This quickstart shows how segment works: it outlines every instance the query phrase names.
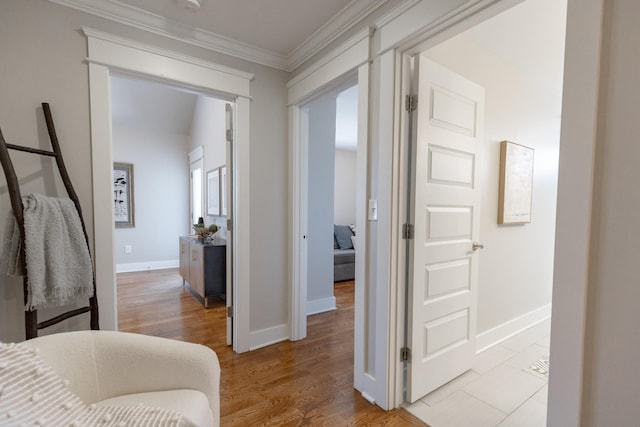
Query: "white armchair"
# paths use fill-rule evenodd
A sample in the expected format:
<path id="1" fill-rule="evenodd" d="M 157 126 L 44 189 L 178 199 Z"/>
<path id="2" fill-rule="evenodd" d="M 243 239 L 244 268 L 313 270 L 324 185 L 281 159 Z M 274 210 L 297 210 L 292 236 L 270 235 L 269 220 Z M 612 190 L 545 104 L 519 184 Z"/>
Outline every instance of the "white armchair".
<path id="1" fill-rule="evenodd" d="M 220 422 L 219 394 L 220 374 L 219 362 L 215 352 L 204 346 L 162 338 L 120 332 L 100 331 L 79 331 L 45 336 L 27 341 L 23 344 L 38 349 L 40 356 L 61 377 L 69 380 L 69 389 L 87 404 L 95 404 L 99 406 L 133 406 L 141 404 L 173 410 L 183 415 L 196 426 L 218 426 Z"/>

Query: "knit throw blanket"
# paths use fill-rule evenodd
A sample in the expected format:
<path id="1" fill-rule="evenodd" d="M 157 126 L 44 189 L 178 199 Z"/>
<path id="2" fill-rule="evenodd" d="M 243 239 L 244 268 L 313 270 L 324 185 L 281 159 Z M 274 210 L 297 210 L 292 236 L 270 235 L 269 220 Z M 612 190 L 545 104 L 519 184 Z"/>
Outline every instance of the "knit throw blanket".
<path id="1" fill-rule="evenodd" d="M 89 299 L 93 294 L 93 272 L 91 260 L 78 213 L 71 199 L 49 197 L 34 194 L 23 197 L 25 237 L 25 258 L 28 275 L 28 299 L 25 309 L 32 310 L 47 307 L 61 306 L 75 302 L 79 298 Z M 3 250 L 2 263 L 0 267 L 1 272 L 13 276 L 23 275 L 23 268 L 20 264 L 21 242 L 19 228 L 14 215 L 10 214 L 7 220 Z"/>
<path id="2" fill-rule="evenodd" d="M 38 355 L 38 350 L 18 344 L 8 344 L 0 343 L 0 426 L 60 426 L 83 427 L 87 426 L 116 427 L 148 426 L 161 427 L 195 427 L 192 423 L 184 418 L 181 414 L 165 409 L 142 406 L 124 407 L 99 407 L 94 404 L 87 405 L 68 389 L 69 382 L 60 378 Z"/>

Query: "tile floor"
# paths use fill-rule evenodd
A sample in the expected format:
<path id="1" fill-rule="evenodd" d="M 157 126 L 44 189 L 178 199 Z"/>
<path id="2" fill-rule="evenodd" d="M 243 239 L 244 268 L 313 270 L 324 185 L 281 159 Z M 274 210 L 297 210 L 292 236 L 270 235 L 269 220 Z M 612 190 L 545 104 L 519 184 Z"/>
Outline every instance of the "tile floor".
<path id="1" fill-rule="evenodd" d="M 535 361 L 549 354 L 550 334 L 550 319 L 526 330 L 478 355 L 473 369 L 405 408 L 432 427 L 546 427 L 546 417 L 548 382 L 546 378 L 525 372 Z"/>

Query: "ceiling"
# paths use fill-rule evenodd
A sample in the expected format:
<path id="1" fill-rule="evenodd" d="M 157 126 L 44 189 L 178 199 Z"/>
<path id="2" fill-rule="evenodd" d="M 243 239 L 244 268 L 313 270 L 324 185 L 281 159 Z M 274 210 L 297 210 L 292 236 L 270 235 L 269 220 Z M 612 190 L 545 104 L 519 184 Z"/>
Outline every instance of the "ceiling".
<path id="1" fill-rule="evenodd" d="M 387 2 L 391 5 L 399 4 L 404 0 L 201 0 L 201 7 L 196 13 L 180 4 L 185 0 L 48 0 L 56 3 L 117 22 L 226 54 L 287 71 L 291 71 L 356 25 Z"/>
<path id="2" fill-rule="evenodd" d="M 192 122 L 197 99 L 197 95 L 170 87 L 156 82 L 121 76 L 111 75 L 111 82 L 112 122 L 114 126 L 122 126 L 152 132 L 186 136 L 190 135 Z"/>
<path id="3" fill-rule="evenodd" d="M 566 8 L 566 0 L 528 0 L 466 31 L 458 36 L 474 42 L 502 59 L 530 77 L 539 80 L 554 92 L 561 94 L 564 52 L 564 39 Z M 196 101 L 196 95 L 188 93 L 156 83 L 116 76 L 113 83 L 113 124 L 185 135 L 190 133 L 192 116 Z M 357 85 L 340 93 L 337 97 L 336 147 L 342 149 L 355 150 L 357 135 Z M 175 0 L 122 0 L 132 5 L 152 4 L 157 9 L 168 8 L 177 16 L 185 15 L 195 22 L 203 17 L 190 16 L 191 12 L 178 6 Z M 287 49 L 296 43 L 278 41 L 276 36 L 265 37 L 263 43 L 271 49 Z M 283 4 L 286 0 L 230 0 L 222 3 L 244 4 L 257 3 Z M 349 0 L 323 0 L 315 3 L 324 3 L 338 9 Z M 202 12 L 221 0 L 203 0 Z M 250 31 L 240 31 L 238 37 L 244 32 L 247 41 L 256 35 Z M 312 0 L 297 0 L 290 3 L 311 4 Z M 294 31 L 301 38 L 305 32 L 299 29 Z M 99 0 L 106 3 L 110 0 Z"/>

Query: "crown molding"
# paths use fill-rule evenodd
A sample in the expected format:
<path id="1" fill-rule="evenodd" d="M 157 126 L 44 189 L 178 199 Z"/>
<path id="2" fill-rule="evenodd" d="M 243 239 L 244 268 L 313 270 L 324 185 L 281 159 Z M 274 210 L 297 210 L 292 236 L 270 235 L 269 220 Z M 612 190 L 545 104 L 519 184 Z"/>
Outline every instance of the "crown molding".
<path id="1" fill-rule="evenodd" d="M 290 71 L 286 57 L 271 51 L 240 42 L 227 37 L 204 30 L 183 25 L 159 15 L 127 5 L 116 0 L 107 1 L 103 0 L 48 0 L 51 2 L 141 30 L 149 32 L 189 44 L 213 51 L 285 71 Z"/>
<path id="2" fill-rule="evenodd" d="M 203 29 L 190 27 L 156 14 L 128 5 L 117 0 L 48 0 L 51 2 L 141 30 L 216 52 L 281 70 L 291 72 L 344 34 L 389 0 L 353 0 L 344 8 L 296 48 L 287 56 L 232 39 Z"/>
<path id="3" fill-rule="evenodd" d="M 376 10 L 385 4 L 389 0 L 353 0 L 326 23 L 305 40 L 288 55 L 288 63 L 291 70 L 294 70 L 356 25 Z"/>
<path id="4" fill-rule="evenodd" d="M 83 26 L 81 29 L 85 37 L 102 40 L 128 47 L 134 48 L 137 50 L 150 53 L 168 58 L 195 65 L 211 70 L 252 81 L 255 77 L 253 74 L 210 62 L 202 59 L 177 53 L 173 51 L 160 48 L 143 43 L 138 42 L 88 27 Z M 87 58 L 87 62 L 95 62 L 91 59 Z"/>

